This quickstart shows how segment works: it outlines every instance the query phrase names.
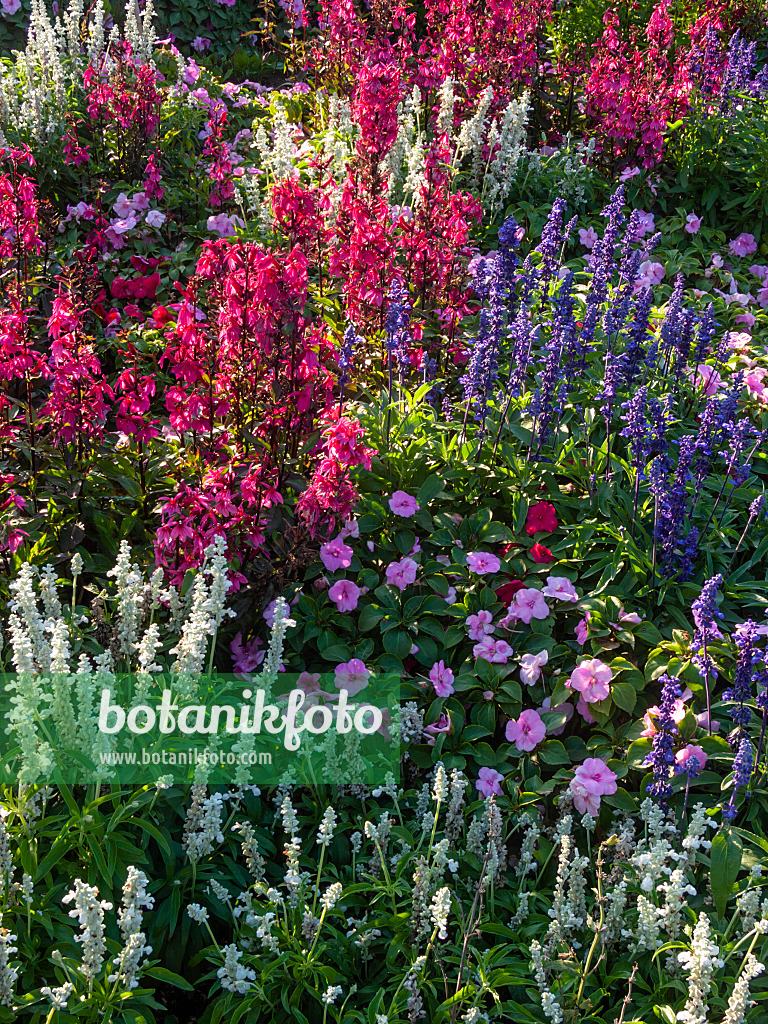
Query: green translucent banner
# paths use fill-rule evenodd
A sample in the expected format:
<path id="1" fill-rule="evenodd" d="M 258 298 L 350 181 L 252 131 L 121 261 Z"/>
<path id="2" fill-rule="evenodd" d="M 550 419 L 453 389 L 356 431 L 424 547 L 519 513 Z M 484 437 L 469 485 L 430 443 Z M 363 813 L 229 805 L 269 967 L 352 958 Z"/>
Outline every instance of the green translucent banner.
<path id="1" fill-rule="evenodd" d="M 163 674 L 121 675 L 98 673 L 6 675 L 0 699 L 0 782 L 36 784 L 165 784 L 198 782 L 267 786 L 283 783 L 380 784 L 388 773 L 399 779 L 399 678 L 390 675 L 341 678 L 334 675 L 280 674 L 274 679 L 256 675 L 251 682 L 233 675 L 207 675 L 192 679 Z"/>

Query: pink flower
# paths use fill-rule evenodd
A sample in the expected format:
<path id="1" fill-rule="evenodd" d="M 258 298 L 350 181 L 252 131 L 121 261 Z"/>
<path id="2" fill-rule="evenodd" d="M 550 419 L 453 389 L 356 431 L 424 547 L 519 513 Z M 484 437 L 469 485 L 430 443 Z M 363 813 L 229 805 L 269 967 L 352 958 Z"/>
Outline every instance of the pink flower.
<path id="1" fill-rule="evenodd" d="M 426 742 L 430 746 L 435 746 L 437 735 L 444 733 L 449 733 L 451 730 L 451 722 L 449 716 L 444 712 L 436 723 L 426 726 L 424 732 L 428 734 Z"/>
<path id="2" fill-rule="evenodd" d="M 569 790 L 573 798 L 575 808 L 582 814 L 589 814 L 595 818 L 599 812 L 600 804 L 600 796 L 591 792 L 591 791 L 575 777 L 569 784 Z"/>
<path id="3" fill-rule="evenodd" d="M 703 388 L 705 395 L 710 396 L 716 393 L 722 385 L 722 378 L 720 374 L 714 367 L 704 364 L 697 365 L 697 371 L 695 379 L 695 384 L 697 388 Z"/>
<path id="4" fill-rule="evenodd" d="M 320 673 L 310 673 L 305 671 L 300 674 L 296 681 L 296 688 L 302 689 L 306 696 L 306 704 L 309 706 L 316 705 L 319 701 L 319 697 L 324 696 L 330 696 L 326 691 L 322 690 L 319 684 L 320 678 Z"/>
<path id="5" fill-rule="evenodd" d="M 591 613 L 587 612 L 584 618 L 579 622 L 575 628 L 575 639 L 582 647 L 588 637 L 588 629 Z"/>
<path id="6" fill-rule="evenodd" d="M 419 510 L 419 506 L 415 498 L 410 495 L 406 492 L 401 490 L 397 490 L 393 494 L 389 501 L 390 510 L 399 516 L 407 518 L 412 516 Z"/>
<path id="7" fill-rule="evenodd" d="M 512 720 L 507 723 L 505 734 L 506 738 L 509 742 L 514 743 L 518 750 L 530 752 L 543 740 L 546 734 L 546 725 L 536 710 L 529 709 L 522 712 L 517 720 Z"/>
<path id="8" fill-rule="evenodd" d="M 587 703 L 597 702 L 606 699 L 610 693 L 610 683 L 612 679 L 612 672 L 609 666 L 597 659 L 589 659 L 582 662 L 572 673 L 566 685 L 580 692 Z"/>
<path id="9" fill-rule="evenodd" d="M 689 744 L 676 752 L 675 756 L 675 760 L 678 765 L 683 765 L 688 758 L 692 756 L 697 758 L 700 771 L 704 768 L 708 756 L 700 746 Z"/>
<path id="10" fill-rule="evenodd" d="M 595 758 L 589 758 L 575 769 L 574 778 L 569 787 L 573 796 L 575 808 L 581 813 L 587 813 L 594 816 L 599 809 L 601 796 L 615 794 L 617 790 L 617 777 L 602 760 Z"/>
<path id="11" fill-rule="evenodd" d="M 659 706 L 653 706 L 648 708 L 644 716 L 643 721 L 645 725 L 645 729 L 640 735 L 643 737 L 653 737 L 657 731 L 654 720 L 659 717 L 660 711 Z M 691 691 L 687 690 L 687 697 L 685 694 L 680 698 L 676 699 L 673 705 L 673 720 L 676 725 L 679 725 L 685 717 L 687 710 L 685 704 L 685 700 L 691 696 Z"/>
<path id="12" fill-rule="evenodd" d="M 345 521 L 339 535 L 340 538 L 350 537 L 354 539 L 359 538 L 359 525 L 357 519 L 350 519 Z"/>
<path id="13" fill-rule="evenodd" d="M 583 228 L 578 231 L 580 243 L 588 250 L 592 250 L 598 239 L 597 233 L 593 227 L 590 227 L 586 229 Z"/>
<path id="14" fill-rule="evenodd" d="M 0 7 L 4 16 L 10 16 L 16 13 L 21 8 L 21 0 L 2 0 Z"/>
<path id="15" fill-rule="evenodd" d="M 751 328 L 756 323 L 756 318 L 754 314 L 748 311 L 743 312 L 735 317 L 735 323 L 744 323 Z"/>
<path id="16" fill-rule="evenodd" d="M 755 252 L 757 248 L 757 244 L 753 235 L 743 231 L 737 238 L 732 240 L 729 244 L 729 251 L 733 256 L 743 257 L 751 254 Z"/>
<path id="17" fill-rule="evenodd" d="M 720 731 L 720 722 L 710 718 L 712 717 L 705 711 L 695 716 L 698 727 L 716 733 Z"/>
<path id="18" fill-rule="evenodd" d="M 353 657 L 350 662 L 337 665 L 335 669 L 335 684 L 338 690 L 346 689 L 350 696 L 357 694 L 367 685 L 371 672 L 366 667 L 362 660 Z"/>
<path id="19" fill-rule="evenodd" d="M 448 605 L 452 605 L 456 603 L 457 595 L 456 587 L 450 586 L 448 588 L 448 592 L 443 598 Z"/>
<path id="20" fill-rule="evenodd" d="M 402 591 L 409 585 L 414 583 L 419 565 L 412 558 L 405 558 L 400 561 L 390 563 L 385 570 L 387 583 L 396 587 Z"/>
<path id="21" fill-rule="evenodd" d="M 492 553 L 482 552 L 472 552 L 467 554 L 467 565 L 470 570 L 480 575 L 486 575 L 498 572 L 500 568 L 500 561 L 498 557 Z"/>
<path id="22" fill-rule="evenodd" d="M 218 233 L 222 237 L 231 237 L 236 234 L 236 227 L 244 228 L 245 224 L 239 216 L 235 215 L 230 216 L 222 212 L 216 215 L 209 216 L 206 223 L 207 230 Z"/>
<path id="23" fill-rule="evenodd" d="M 487 610 L 482 610 L 475 615 L 469 615 L 466 620 L 466 625 L 469 638 L 474 641 L 478 641 L 482 640 L 484 636 L 494 633 L 496 628 L 493 622 L 493 617 L 491 612 Z"/>
<path id="24" fill-rule="evenodd" d="M 345 544 L 341 537 L 337 537 L 321 546 L 320 551 L 320 557 L 326 569 L 332 571 L 349 568 L 353 553 L 352 548 Z"/>
<path id="25" fill-rule="evenodd" d="M 441 660 L 433 664 L 429 674 L 429 678 L 433 684 L 435 692 L 438 697 L 446 697 L 451 695 L 454 691 L 453 683 L 454 681 L 454 675 L 452 671 L 445 666 L 444 662 Z"/>
<path id="26" fill-rule="evenodd" d="M 537 542 L 531 548 L 529 553 L 533 561 L 538 564 L 548 564 L 556 560 L 552 551 L 545 546 Z"/>
<path id="27" fill-rule="evenodd" d="M 689 213 L 686 218 L 686 223 L 684 229 L 687 233 L 694 235 L 698 233 L 701 227 L 702 219 L 698 217 L 693 213 Z"/>
<path id="28" fill-rule="evenodd" d="M 560 736 L 565 730 L 566 723 L 574 716 L 574 707 L 568 702 L 557 705 L 554 709 L 551 706 L 551 698 L 548 697 L 543 701 L 541 710 L 545 712 L 550 712 L 565 713 L 566 719 L 562 726 L 548 731 L 548 734 L 553 737 Z"/>
<path id="29" fill-rule="evenodd" d="M 541 673 L 541 669 L 548 661 L 548 650 L 543 650 L 536 654 L 524 654 L 521 659 L 520 664 L 520 676 L 521 680 L 525 685 L 530 686 L 534 684 L 540 677 Z"/>
<path id="30" fill-rule="evenodd" d="M 479 643 L 474 646 L 473 651 L 475 658 L 485 660 L 495 664 L 506 664 L 509 658 L 513 653 L 511 646 L 504 640 L 493 641 L 489 636 L 485 636 Z"/>
<path id="31" fill-rule="evenodd" d="M 242 632 L 238 632 L 230 643 L 230 651 L 232 655 L 234 673 L 245 674 L 250 673 L 263 662 L 266 652 L 258 650 L 262 645 L 261 639 L 257 637 L 243 644 L 242 639 Z"/>
<path id="32" fill-rule="evenodd" d="M 630 166 L 623 169 L 619 178 L 619 182 L 622 183 L 642 173 L 641 170 L 638 166 Z"/>
<path id="33" fill-rule="evenodd" d="M 549 576 L 546 585 L 542 590 L 542 594 L 549 598 L 563 601 L 576 602 L 580 599 L 572 583 L 568 578 L 562 577 L 555 577 Z"/>
<path id="34" fill-rule="evenodd" d="M 542 501 L 535 504 L 529 508 L 526 519 L 526 531 L 531 537 L 538 532 L 552 532 L 558 528 L 558 522 L 555 507 L 550 503 Z"/>
<path id="35" fill-rule="evenodd" d="M 638 240 L 645 238 L 645 236 L 653 232 L 655 228 L 655 219 L 653 214 L 640 210 L 638 210 L 639 215 L 638 227 L 634 238 Z"/>
<path id="36" fill-rule="evenodd" d="M 667 274 L 662 263 L 647 260 L 640 264 L 639 271 L 640 275 L 635 286 L 637 290 L 644 287 L 650 287 L 661 282 Z"/>
<path id="37" fill-rule="evenodd" d="M 576 710 L 587 724 L 595 724 L 596 720 L 592 715 L 587 704 L 582 696 L 580 695 L 576 706 Z"/>
<path id="38" fill-rule="evenodd" d="M 476 788 L 485 799 L 493 795 L 502 795 L 502 791 L 500 783 L 503 781 L 504 776 L 494 769 L 484 767 L 479 770 Z"/>
<path id="39" fill-rule="evenodd" d="M 510 605 L 510 613 L 515 619 L 529 625 L 533 618 L 540 620 L 546 619 L 550 613 L 550 609 L 539 590 L 525 588 L 516 593 L 514 598 Z"/>
<path id="40" fill-rule="evenodd" d="M 350 612 L 356 610 L 361 592 L 359 587 L 353 582 L 343 579 L 336 582 L 328 591 L 328 596 L 336 605 L 340 612 Z"/>
<path id="41" fill-rule="evenodd" d="M 641 616 L 637 613 L 627 613 L 622 610 L 622 612 L 619 617 L 619 622 L 625 622 L 633 624 L 640 624 L 642 620 Z"/>

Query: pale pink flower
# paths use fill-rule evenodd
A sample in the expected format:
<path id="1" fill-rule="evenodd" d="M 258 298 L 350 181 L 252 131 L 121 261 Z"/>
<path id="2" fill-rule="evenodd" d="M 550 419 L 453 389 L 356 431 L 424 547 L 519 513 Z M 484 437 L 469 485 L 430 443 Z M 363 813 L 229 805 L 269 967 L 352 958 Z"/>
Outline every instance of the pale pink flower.
<path id="1" fill-rule="evenodd" d="M 113 204 L 113 210 L 118 218 L 127 218 L 133 211 L 134 207 L 133 202 L 129 199 L 125 193 L 121 192 Z"/>
<path id="2" fill-rule="evenodd" d="M 704 751 L 702 747 L 692 744 L 688 744 L 676 752 L 675 756 L 675 760 L 678 765 L 682 765 L 689 757 L 693 756 L 698 759 L 700 771 L 704 768 L 708 756 Z"/>
<path id="3" fill-rule="evenodd" d="M 486 575 L 498 572 L 500 568 L 500 560 L 496 555 L 486 552 L 472 552 L 467 554 L 467 565 L 470 570 L 480 575 Z"/>
<path id="4" fill-rule="evenodd" d="M 660 710 L 658 706 L 653 706 L 648 708 L 643 718 L 645 729 L 640 735 L 643 737 L 653 737 L 657 732 L 655 721 L 660 714 Z M 674 723 L 678 725 L 682 722 L 685 717 L 687 710 L 684 702 L 692 695 L 690 690 L 686 689 L 687 697 L 685 693 L 679 698 L 674 701 L 672 715 Z"/>
<path id="5" fill-rule="evenodd" d="M 647 260 L 640 264 L 639 271 L 640 276 L 636 284 L 636 290 L 645 287 L 650 287 L 661 282 L 667 274 L 662 263 Z"/>
<path id="6" fill-rule="evenodd" d="M 361 592 L 359 587 L 354 582 L 343 579 L 336 582 L 328 591 L 328 596 L 336 605 L 340 612 L 350 612 L 356 610 Z"/>
<path id="7" fill-rule="evenodd" d="M 145 217 L 145 223 L 150 227 L 154 229 L 159 229 L 164 224 L 166 217 L 161 211 L 154 209 L 148 212 Z"/>
<path id="8" fill-rule="evenodd" d="M 684 229 L 687 233 L 694 235 L 699 232 L 702 222 L 702 218 L 696 216 L 695 213 L 689 213 L 686 217 L 686 223 Z"/>
<path id="9" fill-rule="evenodd" d="M 512 720 L 508 722 L 505 733 L 506 739 L 515 745 L 517 749 L 526 752 L 532 751 L 544 738 L 546 734 L 546 725 L 536 710 L 529 709 L 522 712 L 517 720 Z"/>
<path id="10" fill-rule="evenodd" d="M 478 777 L 476 784 L 477 789 L 483 797 L 487 798 L 493 795 L 502 795 L 502 791 L 500 783 L 503 781 L 504 776 L 494 769 L 485 767 L 479 770 Z"/>
<path id="11" fill-rule="evenodd" d="M 640 215 L 637 229 L 635 235 L 635 239 L 639 240 L 644 238 L 655 230 L 655 219 L 653 214 L 641 210 L 637 211 Z"/>
<path id="12" fill-rule="evenodd" d="M 534 684 L 541 676 L 541 669 L 548 661 L 548 650 L 543 650 L 536 654 L 524 654 L 520 661 L 520 676 L 521 680 L 525 685 L 530 686 Z"/>
<path id="13" fill-rule="evenodd" d="M 447 697 L 454 693 L 454 674 L 441 660 L 433 664 L 429 674 L 429 678 L 438 697 Z"/>
<path id="14" fill-rule="evenodd" d="M 206 223 L 207 230 L 215 232 L 224 237 L 231 237 L 236 234 L 237 227 L 243 228 L 245 226 L 243 221 L 239 216 L 234 214 L 230 216 L 223 212 L 216 215 L 209 216 Z"/>
<path id="15" fill-rule="evenodd" d="M 455 604 L 457 599 L 457 592 L 455 587 L 449 585 L 448 589 L 448 593 L 444 597 L 446 604 L 451 605 Z"/>
<path id="16" fill-rule="evenodd" d="M 390 563 L 387 567 L 385 571 L 387 583 L 396 587 L 402 591 L 408 586 L 414 583 L 419 565 L 411 558 L 404 558 L 404 559 Z"/>
<path id="17" fill-rule="evenodd" d="M 592 250 L 598 239 L 598 235 L 593 226 L 585 229 L 583 228 L 579 229 L 578 233 L 581 244 L 588 250 Z"/>
<path id="18" fill-rule="evenodd" d="M 566 685 L 580 692 L 587 703 L 597 702 L 606 699 L 610 693 L 610 683 L 612 679 L 612 672 L 609 666 L 597 659 L 587 659 L 574 669 Z"/>
<path id="19" fill-rule="evenodd" d="M 749 311 L 745 311 L 735 317 L 735 323 L 744 323 L 750 328 L 755 325 L 756 319 L 754 314 Z"/>
<path id="20" fill-rule="evenodd" d="M 580 600 L 572 582 L 567 577 L 558 577 L 548 576 L 546 584 L 541 593 L 550 599 L 573 602 Z"/>
<path id="21" fill-rule="evenodd" d="M 406 492 L 401 490 L 396 490 L 393 494 L 389 501 L 390 510 L 399 516 L 406 518 L 413 516 L 419 510 L 419 506 L 415 498 Z"/>
<path id="22" fill-rule="evenodd" d="M 493 617 L 491 612 L 487 610 L 481 610 L 475 615 L 469 615 L 466 620 L 466 625 L 469 638 L 475 641 L 480 641 L 485 636 L 494 633 L 496 628 L 493 622 Z"/>
<path id="23" fill-rule="evenodd" d="M 341 538 L 350 537 L 354 539 L 359 538 L 359 525 L 357 520 L 353 518 L 353 519 L 346 520 L 341 530 L 339 535 Z"/>
<path id="24" fill-rule="evenodd" d="M 577 811 L 581 814 L 588 814 L 594 818 L 598 816 L 600 805 L 600 796 L 592 792 L 582 783 L 575 776 L 569 785 L 569 790 L 572 796 L 574 805 Z"/>
<path id="25" fill-rule="evenodd" d="M 503 640 L 494 641 L 490 636 L 486 636 L 479 643 L 474 646 L 473 651 L 475 658 L 482 659 L 495 664 L 506 664 L 509 658 L 513 654 L 513 650 L 507 642 Z"/>
<path id="26" fill-rule="evenodd" d="M 296 681 L 296 687 L 302 690 L 306 696 L 305 702 L 309 707 L 318 704 L 320 697 L 331 696 L 320 687 L 320 673 L 311 673 L 304 671 L 298 677 Z"/>
<path id="27" fill-rule="evenodd" d="M 322 545 L 319 552 L 321 560 L 328 571 L 350 568 L 353 552 L 352 548 L 345 544 L 340 536 Z"/>
<path id="28" fill-rule="evenodd" d="M 548 617 L 550 610 L 540 591 L 534 589 L 524 588 L 516 593 L 510 605 L 510 613 L 518 620 L 529 625 L 533 618 L 542 620 Z"/>
<path id="29" fill-rule="evenodd" d="M 642 173 L 641 170 L 638 166 L 634 165 L 633 166 L 629 166 L 623 169 L 619 177 L 619 182 L 622 183 Z"/>
<path id="30" fill-rule="evenodd" d="M 640 624 L 642 620 L 641 616 L 637 613 L 627 613 L 622 610 L 622 612 L 619 617 L 619 622 L 626 622 L 634 624 Z"/>
<path id="31" fill-rule="evenodd" d="M 337 665 L 335 669 L 335 684 L 338 690 L 346 689 L 350 696 L 357 694 L 367 685 L 371 672 L 366 667 L 362 660 L 353 657 L 350 662 Z"/>

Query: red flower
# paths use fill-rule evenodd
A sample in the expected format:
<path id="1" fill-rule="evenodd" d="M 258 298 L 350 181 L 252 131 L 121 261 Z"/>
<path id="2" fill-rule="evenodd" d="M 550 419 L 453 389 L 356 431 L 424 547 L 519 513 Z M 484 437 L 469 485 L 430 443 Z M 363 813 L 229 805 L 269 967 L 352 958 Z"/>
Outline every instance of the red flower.
<path id="1" fill-rule="evenodd" d="M 163 306 L 159 306 L 153 311 L 152 316 L 157 327 L 161 327 L 173 319 L 173 315 Z"/>
<path id="2" fill-rule="evenodd" d="M 542 501 L 530 507 L 528 511 L 526 522 L 526 532 L 532 536 L 538 532 L 552 532 L 557 529 L 558 523 L 554 506 L 547 502 Z"/>
<path id="3" fill-rule="evenodd" d="M 550 549 L 538 543 L 535 543 L 530 550 L 530 555 L 533 561 L 537 563 L 550 563 L 555 561 L 555 557 Z"/>
<path id="4" fill-rule="evenodd" d="M 509 605 L 518 591 L 525 589 L 526 584 L 519 580 L 511 580 L 510 582 L 502 584 L 494 593 L 505 606 Z"/>

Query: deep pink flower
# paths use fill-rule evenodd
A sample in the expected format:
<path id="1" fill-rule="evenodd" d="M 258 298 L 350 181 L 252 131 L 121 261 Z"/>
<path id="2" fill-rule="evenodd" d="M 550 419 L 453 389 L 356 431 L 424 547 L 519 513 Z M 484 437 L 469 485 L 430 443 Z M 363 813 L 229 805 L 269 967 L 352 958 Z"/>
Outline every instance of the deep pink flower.
<path id="1" fill-rule="evenodd" d="M 597 702 L 606 699 L 610 693 L 610 685 L 612 678 L 612 672 L 609 666 L 597 659 L 589 659 L 582 662 L 572 673 L 566 685 L 580 692 L 587 703 Z"/>
<path id="2" fill-rule="evenodd" d="M 531 558 L 535 563 L 542 564 L 548 564 L 555 561 L 555 557 L 551 550 L 545 546 L 537 542 L 531 548 L 529 552 Z"/>
<path id="3" fill-rule="evenodd" d="M 617 790 L 617 776 L 600 758 L 588 758 L 575 769 L 575 777 L 591 792 L 599 796 L 616 794 Z"/>
<path id="4" fill-rule="evenodd" d="M 435 692 L 438 697 L 446 697 L 451 695 L 454 691 L 453 683 L 454 681 L 454 675 L 452 671 L 445 666 L 444 662 L 441 660 L 433 664 L 429 674 L 429 678 L 433 684 Z"/>
<path id="5" fill-rule="evenodd" d="M 527 514 L 525 531 L 532 536 L 538 532 L 552 532 L 558 528 L 558 522 L 555 507 L 550 503 L 542 501 L 530 507 Z"/>
<path id="6" fill-rule="evenodd" d="M 337 537 L 321 546 L 320 551 L 320 557 L 326 569 L 332 571 L 349 568 L 353 553 L 352 548 L 345 544 L 341 537 Z"/>
<path id="7" fill-rule="evenodd" d="M 389 500 L 389 504 L 390 510 L 399 516 L 407 518 L 412 516 L 419 510 L 419 506 L 415 498 L 410 495 L 406 492 L 401 490 L 396 490 Z"/>
<path id="8" fill-rule="evenodd" d="M 587 612 L 582 620 L 581 619 L 575 628 L 575 638 L 578 643 L 583 646 L 588 636 L 588 630 L 591 613 Z"/>
<path id="9" fill-rule="evenodd" d="M 502 795 L 501 782 L 505 779 L 503 775 L 494 769 L 484 767 L 479 770 L 478 777 L 476 784 L 477 789 L 483 797 L 487 798 L 493 795 Z"/>
<path id="10" fill-rule="evenodd" d="M 385 570 L 387 583 L 396 587 L 402 591 L 409 585 L 413 584 L 415 580 L 418 568 L 418 564 L 412 558 L 405 558 L 400 561 L 395 561 L 389 564 Z"/>
<path id="11" fill-rule="evenodd" d="M 486 552 L 471 552 L 467 554 L 467 565 L 469 569 L 479 575 L 486 575 L 498 572 L 500 568 L 500 560 L 496 555 Z"/>
<path id="12" fill-rule="evenodd" d="M 359 587 L 354 582 L 343 579 L 336 582 L 328 591 L 328 596 L 336 605 L 340 612 L 350 612 L 356 610 L 361 592 Z"/>
<path id="13" fill-rule="evenodd" d="M 522 712 L 517 720 L 512 720 L 507 723 L 505 734 L 506 738 L 509 742 L 514 743 L 518 750 L 530 752 L 543 740 L 546 734 L 546 725 L 536 710 L 529 709 Z"/>

